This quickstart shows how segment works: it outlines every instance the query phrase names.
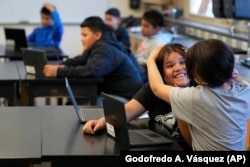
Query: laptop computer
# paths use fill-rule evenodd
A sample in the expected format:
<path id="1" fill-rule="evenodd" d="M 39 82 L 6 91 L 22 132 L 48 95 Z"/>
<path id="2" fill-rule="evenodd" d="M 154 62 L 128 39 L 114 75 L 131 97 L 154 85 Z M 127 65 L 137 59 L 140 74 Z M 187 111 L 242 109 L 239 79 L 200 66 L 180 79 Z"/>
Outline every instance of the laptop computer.
<path id="1" fill-rule="evenodd" d="M 168 144 L 173 142 L 173 141 L 159 134 L 148 129 L 143 129 L 129 130 L 127 125 L 124 103 L 120 101 L 114 97 L 108 94 L 106 94 L 102 92 L 102 97 L 106 122 L 107 133 L 111 136 L 117 141 L 120 142 L 129 147 L 138 146 L 151 146 L 163 144 Z"/>
<path id="2" fill-rule="evenodd" d="M 78 117 L 80 122 L 83 123 L 87 122 L 89 120 L 95 120 L 100 118 L 104 116 L 103 109 L 104 108 L 99 108 L 95 107 L 91 108 L 84 108 L 78 105 L 74 95 L 71 87 L 67 78 L 68 77 L 65 77 L 65 81 L 66 87 L 72 102 L 76 113 Z"/>
<path id="3" fill-rule="evenodd" d="M 44 77 L 44 75 L 43 71 L 44 67 L 47 63 L 47 57 L 45 51 L 41 50 L 26 49 L 22 49 L 22 55 L 25 68 L 26 74 L 28 74 L 40 77 Z"/>
<path id="4" fill-rule="evenodd" d="M 15 46 L 15 51 L 21 51 L 21 48 L 27 48 L 28 46 L 27 40 L 26 37 L 25 31 L 24 29 L 8 28 L 4 28 L 5 36 L 6 40 L 14 40 Z"/>
<path id="5" fill-rule="evenodd" d="M 45 50 L 47 55 L 53 55 L 62 56 L 63 54 L 62 50 L 59 48 L 58 48 L 51 46 L 42 46 L 34 44 L 28 43 L 26 36 L 25 30 L 24 29 L 10 28 L 4 28 L 5 36 L 6 40 L 13 40 L 15 44 L 15 52 L 18 52 L 22 50 L 22 48 L 36 49 L 39 50 Z M 12 51 L 11 49 L 10 51 Z"/>

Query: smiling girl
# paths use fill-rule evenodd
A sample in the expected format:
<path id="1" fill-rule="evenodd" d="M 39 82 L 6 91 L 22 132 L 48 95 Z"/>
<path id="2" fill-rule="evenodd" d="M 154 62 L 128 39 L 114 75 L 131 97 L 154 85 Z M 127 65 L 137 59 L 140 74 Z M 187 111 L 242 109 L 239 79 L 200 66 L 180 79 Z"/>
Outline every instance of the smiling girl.
<path id="1" fill-rule="evenodd" d="M 190 48 L 189 49 L 186 55 L 185 61 L 187 68 L 187 75 L 196 82 L 199 86 L 185 88 L 175 87 L 165 84 L 166 79 L 161 76 L 156 64 L 161 48 L 155 49 L 151 54 L 148 60 L 148 75 L 151 88 L 155 95 L 166 102 L 171 104 L 173 113 L 175 117 L 187 123 L 188 123 L 192 140 L 192 146 L 193 150 L 244 150 L 246 131 L 246 127 L 247 121 L 250 117 L 250 104 L 249 100 L 250 92 L 250 85 L 245 81 L 241 81 L 231 82 L 234 65 L 234 57 L 232 51 L 226 44 L 219 40 L 213 39 L 209 39 L 197 43 Z M 182 73 L 172 75 L 178 78 L 185 77 L 186 74 Z"/>
<path id="2" fill-rule="evenodd" d="M 125 104 L 125 106 L 127 121 L 128 122 L 136 118 L 147 111 L 150 118 L 165 125 L 170 132 L 176 132 L 171 135 L 178 133 L 176 120 L 173 116 L 171 107 L 169 104 L 155 96 L 152 91 L 149 84 L 147 83 L 140 89 L 132 99 Z M 169 85 L 182 87 L 186 87 L 190 85 L 190 81 L 187 75 L 185 64 L 185 56 L 186 48 L 182 45 L 172 43 L 174 44 L 168 44 L 164 46 L 159 54 L 157 61 L 157 67 L 160 71 L 161 75 L 164 79 L 164 83 Z M 101 129 L 105 129 L 105 119 L 104 117 L 97 120 L 91 120 L 86 123 L 83 128 L 83 133 L 94 134 Z M 183 129 L 188 126 L 184 122 L 177 123 L 184 127 Z M 188 133 L 184 136 L 188 136 L 190 130 L 186 129 L 181 133 Z M 186 139 L 187 142 L 191 139 Z"/>

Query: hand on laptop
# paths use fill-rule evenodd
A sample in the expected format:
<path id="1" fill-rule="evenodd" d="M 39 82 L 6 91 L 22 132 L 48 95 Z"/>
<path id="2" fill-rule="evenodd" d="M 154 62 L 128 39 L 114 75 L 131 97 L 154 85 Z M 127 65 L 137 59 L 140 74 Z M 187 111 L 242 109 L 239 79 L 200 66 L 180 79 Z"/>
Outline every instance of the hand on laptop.
<path id="1" fill-rule="evenodd" d="M 82 129 L 84 133 L 89 134 L 96 134 L 96 132 L 100 130 L 105 128 L 105 118 L 103 117 L 98 120 L 91 120 L 86 123 L 83 127 L 83 129 Z"/>
<path id="2" fill-rule="evenodd" d="M 44 66 L 44 68 L 43 72 L 46 78 L 47 77 L 56 77 L 57 75 L 57 69 L 59 68 L 63 68 L 66 66 L 62 65 L 50 65 L 48 64 Z"/>

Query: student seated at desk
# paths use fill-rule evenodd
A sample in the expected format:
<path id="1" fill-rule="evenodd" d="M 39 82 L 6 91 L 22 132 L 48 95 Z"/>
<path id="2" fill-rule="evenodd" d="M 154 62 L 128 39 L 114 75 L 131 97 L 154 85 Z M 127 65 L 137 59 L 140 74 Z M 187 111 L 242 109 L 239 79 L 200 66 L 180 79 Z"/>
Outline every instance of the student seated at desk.
<path id="1" fill-rule="evenodd" d="M 166 102 L 171 104 L 173 114 L 176 118 L 185 122 L 188 124 L 191 136 L 190 140 L 193 150 L 217 150 L 221 151 L 230 150 L 244 150 L 246 133 L 247 121 L 250 117 L 250 103 L 249 99 L 250 91 L 250 85 L 245 81 L 239 81 L 231 83 L 230 79 L 234 68 L 234 56 L 229 47 L 220 40 L 211 39 L 201 41 L 192 46 L 188 51 L 186 55 L 185 61 L 189 78 L 194 79 L 198 86 L 185 88 L 175 87 L 165 84 L 160 72 L 157 67 L 157 60 L 161 46 L 153 51 L 148 59 L 147 65 L 148 67 L 148 76 L 151 89 L 156 96 Z M 180 131 L 182 132 L 182 128 L 179 124 Z"/>
<path id="2" fill-rule="evenodd" d="M 170 105 L 154 95 L 148 83 L 146 83 L 136 94 L 130 101 L 125 104 L 126 117 L 128 122 L 136 118 L 147 111 L 148 111 L 149 117 L 157 122 L 162 123 L 174 138 L 179 139 L 180 135 L 176 121 L 172 114 Z M 159 54 L 157 61 L 157 66 L 160 71 L 165 83 L 173 86 L 177 85 L 181 87 L 185 87 L 190 85 L 190 81 L 188 77 L 186 72 L 184 59 L 185 53 L 186 48 L 179 44 L 169 44 L 164 46 L 164 47 Z M 83 133 L 94 134 L 101 129 L 105 128 L 105 119 L 104 117 L 97 120 L 91 120 L 86 123 L 83 128 Z M 189 130 L 186 131 L 189 132 Z"/>
<path id="3" fill-rule="evenodd" d="M 139 72 L 128 57 L 123 50 L 124 49 L 119 43 L 110 31 L 106 31 L 106 27 L 104 21 L 99 17 L 89 17 L 84 20 L 81 25 L 81 33 L 82 37 L 81 39 L 84 46 L 84 51 L 82 55 L 68 60 L 64 62 L 60 65 L 45 65 L 44 70 L 45 76 L 50 77 L 83 77 L 104 78 L 104 82 L 100 85 L 99 90 L 107 93 L 116 95 L 130 99 L 138 90 L 142 85 L 142 80 Z"/>
<path id="4" fill-rule="evenodd" d="M 130 41 L 128 33 L 126 29 L 121 27 L 120 26 L 121 20 L 120 15 L 120 11 L 116 8 L 109 8 L 105 13 L 105 24 L 106 24 L 113 28 L 115 34 L 118 41 L 122 43 L 126 49 L 129 49 L 130 47 Z"/>
<path id="5" fill-rule="evenodd" d="M 59 13 L 57 12 L 56 8 L 52 4 L 46 3 L 45 3 L 42 8 L 41 11 L 41 27 L 39 27 L 35 28 L 33 32 L 28 36 L 28 42 L 32 45 L 34 45 L 44 47 L 52 47 L 59 48 L 63 33 L 63 25 L 60 19 Z"/>
<path id="6" fill-rule="evenodd" d="M 164 18 L 161 12 L 157 10 L 148 10 L 143 14 L 141 22 L 141 33 L 144 37 L 135 54 L 136 57 L 138 62 L 142 68 L 143 73 L 142 71 L 143 81 L 147 81 L 146 63 L 147 59 L 149 56 L 151 51 L 158 46 L 163 45 L 169 43 L 173 40 L 173 36 L 172 34 L 167 32 L 168 31 L 162 31 L 162 27 L 164 26 Z"/>

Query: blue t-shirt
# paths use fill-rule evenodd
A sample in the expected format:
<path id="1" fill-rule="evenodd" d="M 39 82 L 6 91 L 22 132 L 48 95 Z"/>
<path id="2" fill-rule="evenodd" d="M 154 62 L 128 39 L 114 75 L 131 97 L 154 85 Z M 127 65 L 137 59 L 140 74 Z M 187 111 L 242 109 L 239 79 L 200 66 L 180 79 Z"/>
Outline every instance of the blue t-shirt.
<path id="1" fill-rule="evenodd" d="M 247 121 L 250 117 L 250 85 L 245 81 L 238 81 L 232 85 L 232 90 L 225 90 L 218 88 L 212 88 L 204 86 L 191 87 L 187 88 L 173 88 L 170 94 L 170 99 L 172 110 L 174 116 L 188 123 L 192 139 L 192 144 L 193 150 L 240 150 L 244 150 L 245 144 Z"/>
<path id="2" fill-rule="evenodd" d="M 53 19 L 54 23 L 54 24 L 48 27 L 39 27 L 35 28 L 33 32 L 28 36 L 28 42 L 35 45 L 45 47 L 54 47 L 59 48 L 60 43 L 62 38 L 63 32 L 63 26 L 58 13 L 55 9 L 55 11 L 51 12 L 51 18 Z"/>

